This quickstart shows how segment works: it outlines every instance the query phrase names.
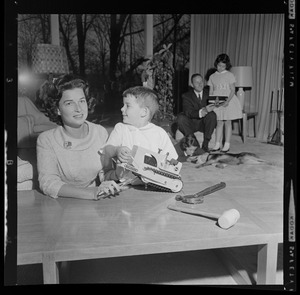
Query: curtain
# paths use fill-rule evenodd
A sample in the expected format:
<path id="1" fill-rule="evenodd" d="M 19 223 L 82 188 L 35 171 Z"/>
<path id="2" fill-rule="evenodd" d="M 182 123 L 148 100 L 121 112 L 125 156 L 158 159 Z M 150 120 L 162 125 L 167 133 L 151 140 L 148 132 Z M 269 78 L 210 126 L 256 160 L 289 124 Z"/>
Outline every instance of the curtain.
<path id="1" fill-rule="evenodd" d="M 253 72 L 253 85 L 251 89 L 245 91 L 245 112 L 258 112 L 257 120 L 257 138 L 266 141 L 270 135 L 275 131 L 277 122 L 276 113 L 271 113 L 271 96 L 273 90 L 273 110 L 277 109 L 277 100 L 282 92 L 283 86 L 284 29 L 284 14 L 192 14 L 191 19 L 190 60 L 189 67 L 189 78 L 194 73 L 201 73 L 204 77 L 209 68 L 214 68 L 214 62 L 217 56 L 221 53 L 227 53 L 230 58 L 232 66 L 252 66 Z M 248 131 L 251 135 L 252 128 L 248 125 Z"/>

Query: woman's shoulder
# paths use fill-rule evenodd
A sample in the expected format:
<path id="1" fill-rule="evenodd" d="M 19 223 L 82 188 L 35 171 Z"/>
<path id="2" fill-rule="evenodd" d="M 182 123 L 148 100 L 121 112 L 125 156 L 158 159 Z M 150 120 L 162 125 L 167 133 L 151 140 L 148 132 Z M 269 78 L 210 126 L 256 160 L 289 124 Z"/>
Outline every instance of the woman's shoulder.
<path id="1" fill-rule="evenodd" d="M 55 134 L 61 127 L 62 126 L 56 126 L 58 127 L 54 128 L 44 131 L 38 135 L 38 136 L 37 140 L 41 141 L 50 140 L 54 138 Z"/>
<path id="2" fill-rule="evenodd" d="M 49 148 L 54 146 L 57 141 L 61 141 L 62 127 L 63 126 L 57 126 L 57 127 L 43 132 L 37 137 L 37 141 L 36 143 L 37 148 L 42 147 Z"/>

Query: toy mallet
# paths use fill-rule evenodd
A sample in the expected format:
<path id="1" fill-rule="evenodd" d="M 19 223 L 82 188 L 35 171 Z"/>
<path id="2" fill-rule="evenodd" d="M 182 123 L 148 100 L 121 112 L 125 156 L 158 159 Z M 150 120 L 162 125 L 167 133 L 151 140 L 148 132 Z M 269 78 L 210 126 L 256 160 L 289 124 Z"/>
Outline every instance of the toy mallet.
<path id="1" fill-rule="evenodd" d="M 226 211 L 224 211 L 221 215 L 216 213 L 212 213 L 188 208 L 184 208 L 172 205 L 168 205 L 168 209 L 180 212 L 196 215 L 198 215 L 214 219 L 218 220 L 217 221 L 219 226 L 224 229 L 227 229 L 231 227 L 236 224 L 236 223 L 240 217 L 240 214 L 238 210 L 234 209 L 230 209 Z"/>

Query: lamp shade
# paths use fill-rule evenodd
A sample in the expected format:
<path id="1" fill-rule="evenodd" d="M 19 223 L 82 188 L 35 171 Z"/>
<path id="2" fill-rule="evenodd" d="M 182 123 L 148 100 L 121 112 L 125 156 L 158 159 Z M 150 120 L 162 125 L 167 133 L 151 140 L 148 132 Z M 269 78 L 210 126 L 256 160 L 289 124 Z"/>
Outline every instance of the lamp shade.
<path id="1" fill-rule="evenodd" d="M 65 74 L 69 72 L 68 67 L 67 57 L 66 55 L 65 48 L 61 46 L 57 45 L 49 44 L 38 44 L 33 48 L 32 55 L 32 70 L 37 74 Z"/>
<path id="2" fill-rule="evenodd" d="M 233 73 L 236 79 L 236 83 L 235 86 L 238 87 L 252 87 L 252 67 L 250 66 L 239 66 L 237 67 L 232 67 L 230 71 Z"/>

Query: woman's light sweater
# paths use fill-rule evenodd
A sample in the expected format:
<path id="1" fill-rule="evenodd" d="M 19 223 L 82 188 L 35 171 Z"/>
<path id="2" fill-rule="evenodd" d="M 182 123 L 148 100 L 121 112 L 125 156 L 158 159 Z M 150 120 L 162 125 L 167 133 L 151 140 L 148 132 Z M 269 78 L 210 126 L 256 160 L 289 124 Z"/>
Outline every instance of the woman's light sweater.
<path id="1" fill-rule="evenodd" d="M 78 139 L 68 136 L 64 131 L 62 126 L 46 131 L 39 135 L 37 142 L 37 161 L 39 185 L 44 194 L 57 198 L 61 186 L 65 184 L 69 184 L 80 187 L 96 186 L 96 180 L 99 174 L 101 182 L 103 179 L 103 167 L 100 155 L 99 150 L 105 143 L 108 137 L 108 131 L 102 126 L 86 121 L 89 128 L 88 135 L 82 139 Z"/>

